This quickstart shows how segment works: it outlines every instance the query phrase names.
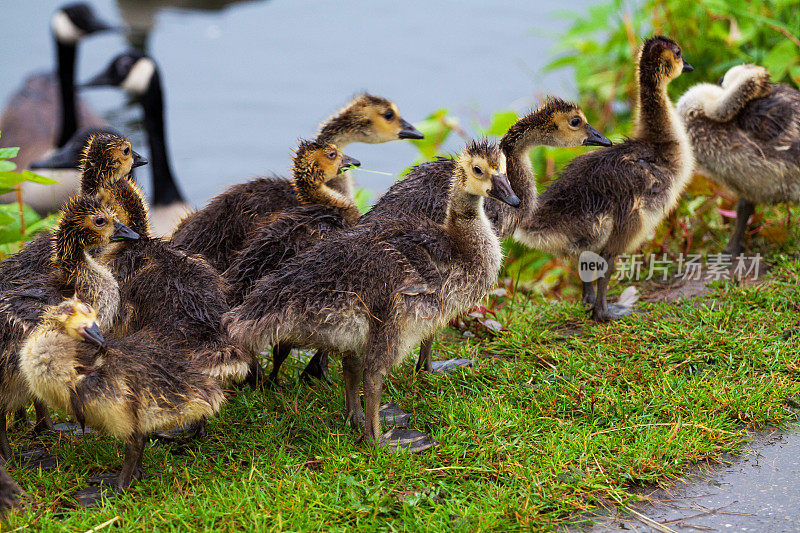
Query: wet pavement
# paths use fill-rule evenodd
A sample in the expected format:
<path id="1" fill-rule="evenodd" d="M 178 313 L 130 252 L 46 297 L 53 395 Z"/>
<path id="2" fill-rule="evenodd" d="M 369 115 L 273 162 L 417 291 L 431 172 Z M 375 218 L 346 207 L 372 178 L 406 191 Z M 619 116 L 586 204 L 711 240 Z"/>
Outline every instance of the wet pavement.
<path id="1" fill-rule="evenodd" d="M 770 429 L 753 433 L 749 442 L 739 456 L 725 456 L 722 465 L 694 468 L 685 479 L 676 481 L 669 487 L 640 492 L 650 500 L 628 504 L 626 509 L 599 510 L 591 519 L 594 523 L 581 525 L 577 530 L 597 533 L 615 531 L 651 532 L 678 531 L 768 532 L 775 533 L 800 531 L 800 425 L 795 424 L 782 429 Z"/>

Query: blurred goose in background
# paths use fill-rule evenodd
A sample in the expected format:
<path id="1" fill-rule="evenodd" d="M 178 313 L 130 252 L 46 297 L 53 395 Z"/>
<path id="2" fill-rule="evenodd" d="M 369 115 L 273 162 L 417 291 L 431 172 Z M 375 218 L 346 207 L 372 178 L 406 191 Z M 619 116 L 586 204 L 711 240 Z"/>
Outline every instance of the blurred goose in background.
<path id="1" fill-rule="evenodd" d="M 162 236 L 171 234 L 177 223 L 190 209 L 178 187 L 170 166 L 165 133 L 164 99 L 159 70 L 154 60 L 150 57 L 138 51 L 129 51 L 116 56 L 104 71 L 100 72 L 86 83 L 84 87 L 119 87 L 135 98 L 142 107 L 144 114 L 144 126 L 150 149 L 149 159 L 152 173 L 152 195 L 150 217 L 153 235 Z"/>
<path id="2" fill-rule="evenodd" d="M 62 7 L 53 13 L 50 23 L 57 53 L 57 72 L 34 74 L 27 78 L 21 88 L 13 95 L 0 117 L 0 147 L 17 146 L 22 149 L 14 160 L 19 169 L 28 169 L 34 161 L 47 156 L 54 149 L 63 147 L 80 127 L 103 126 L 105 122 L 76 98 L 74 80 L 78 45 L 83 38 L 97 33 L 115 29 L 99 18 L 87 3 L 74 3 Z M 43 185 L 27 182 L 22 183 L 23 200 L 39 213 L 46 213 L 58 209 L 65 199 L 78 188 L 79 173 L 75 167 L 51 173 L 44 172 L 44 167 L 40 165 L 36 172 L 47 174 L 60 183 L 51 185 Z M 0 197 L 0 204 L 17 200 L 13 192 Z"/>

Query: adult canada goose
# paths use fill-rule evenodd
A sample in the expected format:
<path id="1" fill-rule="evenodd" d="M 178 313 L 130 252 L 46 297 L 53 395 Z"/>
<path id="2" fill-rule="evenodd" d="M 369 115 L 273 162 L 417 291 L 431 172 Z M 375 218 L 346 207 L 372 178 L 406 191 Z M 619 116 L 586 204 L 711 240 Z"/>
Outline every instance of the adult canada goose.
<path id="1" fill-rule="evenodd" d="M 71 198 L 62 210 L 62 217 L 57 229 L 51 236 L 50 268 L 40 274 L 21 281 L 0 297 L 0 456 L 9 459 L 11 452 L 7 438 L 5 420 L 6 412 L 15 410 L 27 404 L 30 399 L 27 388 L 19 373 L 19 349 L 23 341 L 40 319 L 43 308 L 61 300 L 65 294 L 75 294 L 102 307 L 101 324 L 109 328 L 116 318 L 119 304 L 119 287 L 111 272 L 88 254 L 89 249 L 118 241 L 139 239 L 137 234 L 116 220 L 113 212 L 94 197 L 86 195 Z"/>
<path id="2" fill-rule="evenodd" d="M 511 208 L 505 203 L 488 197 L 484 202 L 484 210 L 500 240 L 511 236 L 523 220 L 532 213 L 536 203 L 537 191 L 529 155 L 530 149 L 541 145 L 558 147 L 587 146 L 610 146 L 612 142 L 589 124 L 580 106 L 554 97 L 548 97 L 539 108 L 530 112 L 516 122 L 501 139 L 499 145 L 506 157 L 508 168 L 507 175 L 512 188 L 520 199 L 519 208 Z M 428 217 L 440 224 L 445 219 L 450 190 L 447 186 L 456 160 L 441 158 L 435 161 L 417 166 L 402 180 L 394 184 L 360 220 L 359 224 L 370 224 L 375 221 L 416 215 Z M 421 342 L 417 370 L 433 371 L 431 356 L 432 337 Z M 314 357 L 304 371 L 315 377 L 326 372 L 325 360 Z M 448 362 L 442 362 L 436 366 L 446 367 Z"/>
<path id="3" fill-rule="evenodd" d="M 55 74 L 49 73 L 32 75 L 25 80 L 22 88 L 13 95 L 0 117 L 0 146 L 17 146 L 21 148 L 19 154 L 14 160 L 20 169 L 28 169 L 33 162 L 46 156 L 51 150 L 64 146 L 80 127 L 101 126 L 105 123 L 82 102 L 76 99 L 74 79 L 78 45 L 82 39 L 93 34 L 113 29 L 110 25 L 98 18 L 91 7 L 85 3 L 75 3 L 63 6 L 54 12 L 50 20 L 57 53 L 57 70 Z M 73 167 L 63 172 L 52 173 L 52 177 L 60 182 L 56 184 L 47 185 L 25 182 L 21 185 L 24 201 L 39 213 L 45 213 L 58 209 L 65 199 L 77 189 L 78 172 Z M 0 203 L 6 203 L 16 200 L 12 193 L 0 197 Z"/>
<path id="4" fill-rule="evenodd" d="M 800 201 L 800 91 L 783 84 L 771 84 L 769 73 L 762 67 L 755 65 L 741 65 L 730 68 L 721 81 L 721 86 L 703 83 L 690 88 L 679 100 L 677 108 L 686 126 L 697 164 L 714 180 L 726 186 L 739 196 L 735 229 L 724 252 L 736 256 L 743 252 L 743 239 L 749 219 L 758 203 L 771 204 Z"/>
<path id="5" fill-rule="evenodd" d="M 171 170 L 165 134 L 165 116 L 163 90 L 159 70 L 154 60 L 150 57 L 138 51 L 129 51 L 115 57 L 104 71 L 99 73 L 83 85 L 87 87 L 99 87 L 108 86 L 119 87 L 135 98 L 143 108 L 145 131 L 147 135 L 150 151 L 149 157 L 152 175 L 152 197 L 150 213 L 151 224 L 155 235 L 169 235 L 173 230 L 177 221 L 187 213 L 190 209 L 179 189 Z"/>
<path id="6" fill-rule="evenodd" d="M 251 180 L 231 187 L 208 202 L 207 206 L 185 217 L 172 235 L 173 242 L 190 252 L 203 254 L 221 273 L 229 267 L 235 253 L 246 245 L 248 234 L 261 218 L 301 204 L 290 181 L 278 176 Z M 332 144 L 341 150 L 351 143 L 381 143 L 401 139 L 422 139 L 422 134 L 400 116 L 396 104 L 384 98 L 368 94 L 360 94 L 339 111 L 324 122 L 315 140 Z M 327 186 L 352 200 L 353 177 L 351 172 L 345 171 L 341 176 L 330 181 Z"/>
<path id="7" fill-rule="evenodd" d="M 106 341 L 98 326 L 97 311 L 76 297 L 45 307 L 40 322 L 25 341 L 20 354 L 20 368 L 31 391 L 50 406 L 74 417 L 82 424 L 87 424 L 123 440 L 126 445 L 124 464 L 115 484 L 116 490 L 123 491 L 136 479 L 141 479 L 145 438 L 157 431 L 196 421 L 216 413 L 225 399 L 217 381 L 197 369 L 186 355 L 163 340 L 159 331 L 141 331 L 129 337 Z"/>
<path id="8" fill-rule="evenodd" d="M 444 224 L 438 224 L 427 218 L 391 220 L 336 233 L 284 264 L 278 272 L 259 281 L 241 305 L 234 308 L 223 318 L 233 339 L 254 350 L 279 342 L 312 345 L 342 353 L 346 393 L 347 419 L 352 426 L 364 425 L 362 436 L 365 441 L 378 443 L 381 439 L 379 408 L 384 379 L 393 366 L 407 356 L 416 344 L 481 299 L 495 286 L 502 258 L 499 241 L 483 211 L 483 196 L 492 196 L 513 206 L 519 204 L 505 174 L 505 157 L 494 144 L 471 143 L 462 153 L 453 169 L 449 207 Z M 366 419 L 358 392 L 362 379 L 366 406 Z M 390 437 L 381 443 L 392 446 Z"/>
<path id="9" fill-rule="evenodd" d="M 617 145 L 578 156 L 564 170 L 562 176 L 541 194 L 533 211 L 516 231 L 515 237 L 529 246 L 556 254 L 574 257 L 587 250 L 600 255 L 609 264 L 605 275 L 598 279 L 598 291 L 596 297 L 591 283 L 584 283 L 584 302 L 589 305 L 594 304 L 592 315 L 595 320 L 608 321 L 615 317 L 606 302 L 607 287 L 614 270 L 616 256 L 634 251 L 674 207 L 692 174 L 694 163 L 690 144 L 684 127 L 667 94 L 667 85 L 682 73 L 694 70 L 685 60 L 677 43 L 666 37 L 656 36 L 645 41 L 640 50 L 637 65 L 636 119 L 634 132 L 631 138 Z"/>

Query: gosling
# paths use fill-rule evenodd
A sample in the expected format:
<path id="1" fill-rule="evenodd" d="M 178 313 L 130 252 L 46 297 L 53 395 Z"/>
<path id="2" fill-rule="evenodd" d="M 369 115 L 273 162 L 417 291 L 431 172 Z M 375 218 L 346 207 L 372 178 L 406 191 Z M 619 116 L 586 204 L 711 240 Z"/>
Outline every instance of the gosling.
<path id="1" fill-rule="evenodd" d="M 394 220 L 337 233 L 289 261 L 274 275 L 258 282 L 242 304 L 222 319 L 233 339 L 254 350 L 279 342 L 316 346 L 342 353 L 346 394 L 347 420 L 354 427 L 364 422 L 362 438 L 369 442 L 380 442 L 379 408 L 384 379 L 392 367 L 408 355 L 416 344 L 485 296 L 495 286 L 502 258 L 499 241 L 483 210 L 483 197 L 491 196 L 515 206 L 520 204 L 507 179 L 505 157 L 495 145 L 483 142 L 470 144 L 461 154 L 452 174 L 450 202 L 444 224 L 438 224 L 425 217 Z M 358 392 L 362 380 L 366 405 L 366 418 Z M 392 439 L 381 443 L 392 446 Z"/>
<path id="2" fill-rule="evenodd" d="M 800 201 L 800 91 L 783 84 L 770 84 L 770 75 L 763 67 L 754 65 L 738 65 L 727 71 L 719 86 L 703 83 L 690 88 L 678 101 L 677 108 L 686 126 L 697 164 L 712 179 L 732 190 L 739 197 L 735 229 L 723 253 L 737 256 L 744 252 L 743 241 L 749 220 L 757 205 Z"/>
<path id="3" fill-rule="evenodd" d="M 158 331 L 141 331 L 131 336 L 106 342 L 97 323 L 97 311 L 76 297 L 46 308 L 40 322 L 22 346 L 20 368 L 31 391 L 49 406 L 75 417 L 82 425 L 86 424 L 123 440 L 126 447 L 124 464 L 115 484 L 116 490 L 123 491 L 143 475 L 142 462 L 146 437 L 157 431 L 168 429 L 214 415 L 223 403 L 224 396 L 217 381 L 192 365 L 188 358 L 165 342 Z"/>
<path id="4" fill-rule="evenodd" d="M 598 280 L 597 296 L 590 281 L 583 284 L 583 302 L 593 306 L 592 316 L 595 321 L 608 321 L 623 315 L 629 309 L 610 310 L 606 300 L 607 287 L 614 270 L 616 256 L 634 251 L 675 206 L 692 174 L 694 163 L 691 147 L 684 127 L 667 94 L 667 85 L 683 72 L 690 72 L 694 69 L 686 62 L 677 43 L 669 38 L 657 36 L 646 40 L 640 49 L 637 65 L 636 121 L 633 136 L 624 142 L 603 150 L 595 151 L 576 157 L 564 170 L 562 176 L 541 194 L 532 213 L 517 229 L 515 238 L 531 247 L 559 255 L 574 257 L 587 250 L 598 254 L 608 263 L 608 270 Z"/>

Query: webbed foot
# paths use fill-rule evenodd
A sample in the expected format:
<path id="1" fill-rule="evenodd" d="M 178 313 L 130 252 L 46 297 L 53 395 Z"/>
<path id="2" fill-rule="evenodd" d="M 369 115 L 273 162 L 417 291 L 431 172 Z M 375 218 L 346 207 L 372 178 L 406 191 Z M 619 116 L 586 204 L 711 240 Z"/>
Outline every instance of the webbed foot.
<path id="1" fill-rule="evenodd" d="M 78 424 L 67 422 L 53 424 L 51 431 L 61 434 L 78 435 L 83 435 L 95 432 L 91 427 L 80 428 L 82 427 Z"/>
<path id="2" fill-rule="evenodd" d="M 206 426 L 208 421 L 203 417 L 199 420 L 189 422 L 183 425 L 167 431 L 157 431 L 152 435 L 157 439 L 163 441 L 171 442 L 194 439 L 204 439 L 207 435 Z"/>
<path id="3" fill-rule="evenodd" d="M 48 453 L 45 448 L 36 448 L 14 453 L 14 460 L 22 467 L 28 469 L 36 469 L 47 470 L 55 468 L 60 458 L 59 456 Z"/>
<path id="4" fill-rule="evenodd" d="M 417 430 L 395 427 L 382 435 L 379 442 L 380 446 L 386 447 L 394 451 L 404 450 L 410 453 L 418 453 L 432 448 L 438 444 L 431 436 Z"/>
<path id="5" fill-rule="evenodd" d="M 406 428 L 410 421 L 410 414 L 402 410 L 398 405 L 393 402 L 386 403 L 380 407 L 380 414 L 381 422 L 388 425 L 393 425 L 399 428 Z"/>
<path id="6" fill-rule="evenodd" d="M 442 361 L 431 361 L 432 373 L 444 373 L 449 372 L 459 367 L 468 367 L 473 365 L 474 361 L 470 359 L 456 358 Z"/>

